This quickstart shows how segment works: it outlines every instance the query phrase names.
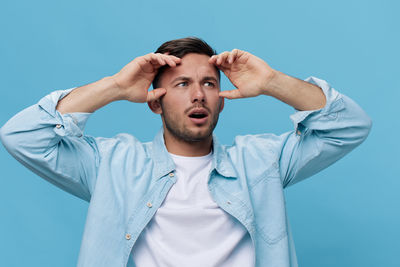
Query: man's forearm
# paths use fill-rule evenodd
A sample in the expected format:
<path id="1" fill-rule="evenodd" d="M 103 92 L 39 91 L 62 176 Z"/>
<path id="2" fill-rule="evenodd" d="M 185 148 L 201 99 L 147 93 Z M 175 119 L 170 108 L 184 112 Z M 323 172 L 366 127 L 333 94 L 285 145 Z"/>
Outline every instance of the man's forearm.
<path id="1" fill-rule="evenodd" d="M 56 109 L 63 114 L 67 113 L 80 112 L 84 112 L 91 113 L 104 106 L 114 101 L 122 99 L 120 93 L 120 91 L 116 85 L 112 77 L 105 77 L 100 80 L 90 84 L 79 87 L 75 89 L 70 93 L 58 102 Z"/>
<path id="2" fill-rule="evenodd" d="M 275 71 L 275 74 L 268 84 L 268 86 L 265 90 L 265 94 L 276 98 L 284 102 L 298 110 L 312 110 L 319 109 L 324 107 L 326 103 L 326 98 L 321 88 L 315 85 L 290 76 L 278 71 Z"/>

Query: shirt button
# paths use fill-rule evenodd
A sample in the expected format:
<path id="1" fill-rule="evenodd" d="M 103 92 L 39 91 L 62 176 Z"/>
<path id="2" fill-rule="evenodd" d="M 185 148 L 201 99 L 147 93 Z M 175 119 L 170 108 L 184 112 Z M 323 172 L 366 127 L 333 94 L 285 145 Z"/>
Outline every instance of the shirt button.
<path id="1" fill-rule="evenodd" d="M 174 176 L 174 173 L 171 172 L 170 174 L 169 172 L 169 176 L 172 177 Z"/>
<path id="2" fill-rule="evenodd" d="M 227 201 L 227 204 L 231 204 L 231 202 L 229 201 Z"/>
<path id="3" fill-rule="evenodd" d="M 57 123 L 56 128 L 61 128 L 61 124 L 58 124 Z"/>
<path id="4" fill-rule="evenodd" d="M 128 241 L 129 240 L 131 239 L 131 235 L 130 234 L 126 234 L 125 237 Z"/>
<path id="5" fill-rule="evenodd" d="M 147 205 L 147 207 L 151 208 L 152 207 L 152 203 L 150 202 L 149 202 L 145 205 Z"/>

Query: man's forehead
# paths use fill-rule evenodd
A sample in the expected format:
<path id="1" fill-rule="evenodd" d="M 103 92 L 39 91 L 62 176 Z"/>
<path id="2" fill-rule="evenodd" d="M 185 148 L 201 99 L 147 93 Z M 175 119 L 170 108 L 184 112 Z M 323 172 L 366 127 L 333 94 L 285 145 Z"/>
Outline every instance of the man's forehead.
<path id="1" fill-rule="evenodd" d="M 214 77 L 218 80 L 218 74 L 215 65 L 209 63 L 208 60 L 210 57 L 206 55 L 194 54 L 186 54 L 182 59 L 180 64 L 172 68 L 170 67 L 165 70 L 162 77 L 165 81 L 172 80 L 178 77 L 178 76 L 182 76 L 191 78 L 195 78 L 199 76 L 202 78 L 207 77 Z"/>

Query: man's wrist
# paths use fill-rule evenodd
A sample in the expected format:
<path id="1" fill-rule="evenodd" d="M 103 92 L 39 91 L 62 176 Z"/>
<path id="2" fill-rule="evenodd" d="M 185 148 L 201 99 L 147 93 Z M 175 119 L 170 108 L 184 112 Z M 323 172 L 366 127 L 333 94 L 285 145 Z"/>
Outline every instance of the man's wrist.
<path id="1" fill-rule="evenodd" d="M 79 112 L 87 112 L 91 113 L 104 106 L 114 101 L 123 99 L 121 95 L 120 90 L 116 87 L 114 82 L 112 78 L 108 77 L 105 77 L 95 82 L 84 86 L 82 86 L 77 88 L 71 91 L 71 92 L 58 102 L 56 109 L 62 114 L 66 113 Z"/>
<path id="2" fill-rule="evenodd" d="M 280 76 L 284 75 L 284 74 L 276 70 L 272 69 L 271 70 L 268 74 L 264 79 L 264 82 L 262 88 L 262 94 L 269 96 L 274 96 L 274 91 L 276 91 L 279 87 L 279 83 L 281 83 L 282 77 Z"/>
<path id="3" fill-rule="evenodd" d="M 313 110 L 321 108 L 325 106 L 326 102 L 326 98 L 321 88 L 316 85 L 309 83 L 294 77 L 290 76 L 278 71 L 274 71 L 273 78 L 269 81 L 265 90 L 263 91 L 265 95 L 271 96 L 293 107 L 298 110 Z"/>
<path id="4" fill-rule="evenodd" d="M 102 85 L 101 87 L 105 89 L 109 92 L 110 99 L 111 101 L 109 102 L 112 102 L 120 100 L 125 100 L 126 98 L 123 92 L 123 90 L 121 90 L 114 76 L 109 76 L 105 77 L 99 81 L 100 83 L 101 81 Z"/>

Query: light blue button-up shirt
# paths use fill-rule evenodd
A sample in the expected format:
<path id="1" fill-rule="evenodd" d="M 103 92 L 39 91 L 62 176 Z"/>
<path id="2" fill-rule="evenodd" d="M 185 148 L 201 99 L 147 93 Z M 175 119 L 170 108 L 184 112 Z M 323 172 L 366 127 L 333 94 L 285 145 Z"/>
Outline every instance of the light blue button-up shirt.
<path id="1" fill-rule="evenodd" d="M 90 113 L 74 113 L 61 115 L 56 109 L 57 102 L 73 89 L 56 91 L 41 99 L 38 104 L 29 107 L 14 116 L 0 130 L 1 140 L 8 151 L 25 166 L 48 181 L 68 192 L 90 202 L 77 266 L 98 267 L 134 266 L 131 255 L 136 240 L 153 216 L 176 181 L 173 174 L 175 166 L 165 147 L 162 129 L 151 142 L 142 143 L 130 134 L 120 134 L 112 138 L 91 137 L 83 134 L 83 130 Z M 212 197 L 218 205 L 244 225 L 251 237 L 254 246 L 256 267 L 280 267 L 297 266 L 295 251 L 287 219 L 283 189 L 316 173 L 335 162 L 365 140 L 371 128 L 371 120 L 357 104 L 345 95 L 339 93 L 323 80 L 312 77 L 305 80 L 321 87 L 328 101 L 323 109 L 308 111 L 298 111 L 290 117 L 294 124 L 294 130 L 281 135 L 267 134 L 237 136 L 232 146 L 221 145 L 213 135 L 213 161 L 208 186 Z"/>

